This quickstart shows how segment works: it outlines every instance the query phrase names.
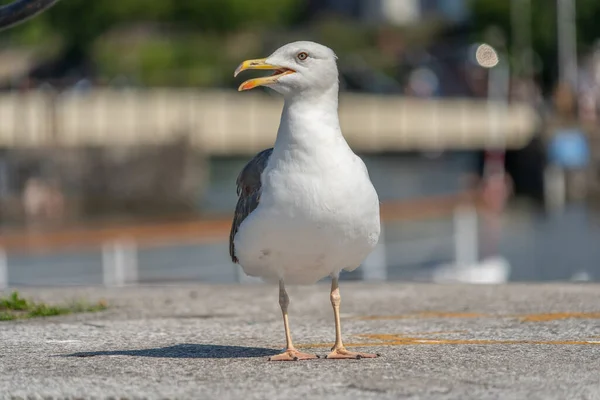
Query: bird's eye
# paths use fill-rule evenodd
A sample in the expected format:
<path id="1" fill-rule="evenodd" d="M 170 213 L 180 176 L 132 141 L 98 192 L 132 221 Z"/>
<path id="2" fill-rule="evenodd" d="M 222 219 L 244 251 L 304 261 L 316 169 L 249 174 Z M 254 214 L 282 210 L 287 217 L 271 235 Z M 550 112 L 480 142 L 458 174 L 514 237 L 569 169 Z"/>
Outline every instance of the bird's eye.
<path id="1" fill-rule="evenodd" d="M 300 52 L 299 54 L 298 52 L 297 58 L 302 61 L 306 59 L 308 56 L 309 55 L 305 52 Z"/>

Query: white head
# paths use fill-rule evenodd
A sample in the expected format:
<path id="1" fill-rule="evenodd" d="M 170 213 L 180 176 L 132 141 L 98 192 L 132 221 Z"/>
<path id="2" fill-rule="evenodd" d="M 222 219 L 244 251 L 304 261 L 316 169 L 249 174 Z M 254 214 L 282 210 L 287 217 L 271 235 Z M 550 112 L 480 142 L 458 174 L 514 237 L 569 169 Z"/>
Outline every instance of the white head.
<path id="1" fill-rule="evenodd" d="M 234 76 L 245 70 L 256 69 L 275 70 L 271 76 L 253 79 L 247 81 L 241 84 L 238 90 L 248 90 L 260 86 L 267 86 L 287 97 L 312 92 L 324 92 L 338 88 L 338 73 L 335 53 L 327 47 L 314 42 L 304 41 L 299 41 L 282 46 L 266 58 L 244 61 L 236 70 Z"/>

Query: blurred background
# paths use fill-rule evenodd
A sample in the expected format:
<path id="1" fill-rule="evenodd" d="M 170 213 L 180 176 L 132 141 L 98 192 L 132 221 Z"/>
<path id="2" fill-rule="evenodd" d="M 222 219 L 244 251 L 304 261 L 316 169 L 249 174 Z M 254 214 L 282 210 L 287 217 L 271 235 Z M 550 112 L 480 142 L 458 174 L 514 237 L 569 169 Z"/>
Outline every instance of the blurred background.
<path id="1" fill-rule="evenodd" d="M 42 285 L 118 285 L 177 281 L 252 282 L 229 259 L 227 239 L 236 199 L 235 179 L 242 166 L 259 151 L 273 145 L 283 100 L 266 89 L 237 94 L 233 70 L 244 59 L 264 57 L 281 45 L 296 40 L 314 40 L 336 50 L 341 74 L 340 115 L 343 131 L 353 149 L 365 160 L 382 202 L 383 235 L 379 246 L 359 270 L 341 276 L 348 280 L 400 280 L 485 282 L 575 280 L 600 280 L 600 229 L 598 222 L 600 163 L 600 1 L 591 0 L 144 0 L 61 0 L 50 10 L 10 30 L 0 32 L 0 287 Z"/>

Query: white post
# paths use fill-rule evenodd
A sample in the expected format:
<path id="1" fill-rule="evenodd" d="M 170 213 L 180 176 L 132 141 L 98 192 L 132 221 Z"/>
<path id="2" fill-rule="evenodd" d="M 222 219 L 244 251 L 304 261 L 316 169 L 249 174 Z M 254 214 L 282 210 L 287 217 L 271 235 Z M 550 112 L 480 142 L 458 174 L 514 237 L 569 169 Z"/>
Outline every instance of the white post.
<path id="1" fill-rule="evenodd" d="M 386 249 L 384 232 L 384 228 L 382 225 L 379 242 L 373 251 L 366 258 L 363 263 L 363 280 L 368 281 L 385 281 L 387 278 L 387 269 L 388 267 Z"/>
<path id="2" fill-rule="evenodd" d="M 454 232 L 455 254 L 455 262 L 458 267 L 474 266 L 478 260 L 478 252 L 479 248 L 478 239 L 478 216 L 475 207 L 471 206 L 460 206 L 454 212 Z"/>
<path id="3" fill-rule="evenodd" d="M 122 286 L 133 283 L 137 283 L 138 279 L 138 264 L 136 243 L 132 240 L 119 240 L 117 241 L 105 243 L 103 247 L 103 266 L 104 284 L 107 286 Z"/>
<path id="4" fill-rule="evenodd" d="M 488 95 L 490 134 L 490 140 L 488 147 L 498 149 L 502 149 L 506 148 L 506 131 L 509 125 L 507 119 L 509 103 L 510 77 L 510 70 L 506 60 L 500 59 L 496 66 L 490 69 L 488 77 Z"/>
<path id="5" fill-rule="evenodd" d="M 544 170 L 545 201 L 548 211 L 561 212 L 564 210 L 566 199 L 566 181 L 564 169 L 558 166 L 550 165 Z"/>
<path id="6" fill-rule="evenodd" d="M 4 249 L 0 248 L 0 290 L 7 289 L 8 287 L 8 260 L 7 255 Z"/>

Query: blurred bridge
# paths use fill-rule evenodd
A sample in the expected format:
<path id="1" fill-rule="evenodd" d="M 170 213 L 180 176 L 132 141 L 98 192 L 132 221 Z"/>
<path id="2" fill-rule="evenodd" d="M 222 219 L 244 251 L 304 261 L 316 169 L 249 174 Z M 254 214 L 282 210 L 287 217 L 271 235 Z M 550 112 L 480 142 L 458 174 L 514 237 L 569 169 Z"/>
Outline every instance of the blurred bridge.
<path id="1" fill-rule="evenodd" d="M 248 154 L 272 146 L 279 123 L 282 101 L 280 97 L 263 93 L 237 93 L 230 91 L 206 91 L 182 89 L 123 90 L 94 89 L 90 91 L 69 91 L 57 95 L 44 91 L 0 94 L 0 147 L 34 147 L 53 145 L 72 147 L 89 145 L 118 146 L 162 143 L 181 135 L 188 137 L 191 143 L 207 154 Z M 464 99 L 422 100 L 403 97 L 343 93 L 340 99 L 340 119 L 345 136 L 354 149 L 363 152 L 410 150 L 469 149 L 483 148 L 493 144 L 503 147 L 519 148 L 528 142 L 537 126 L 538 116 L 531 107 L 518 103 L 509 105 Z"/>

